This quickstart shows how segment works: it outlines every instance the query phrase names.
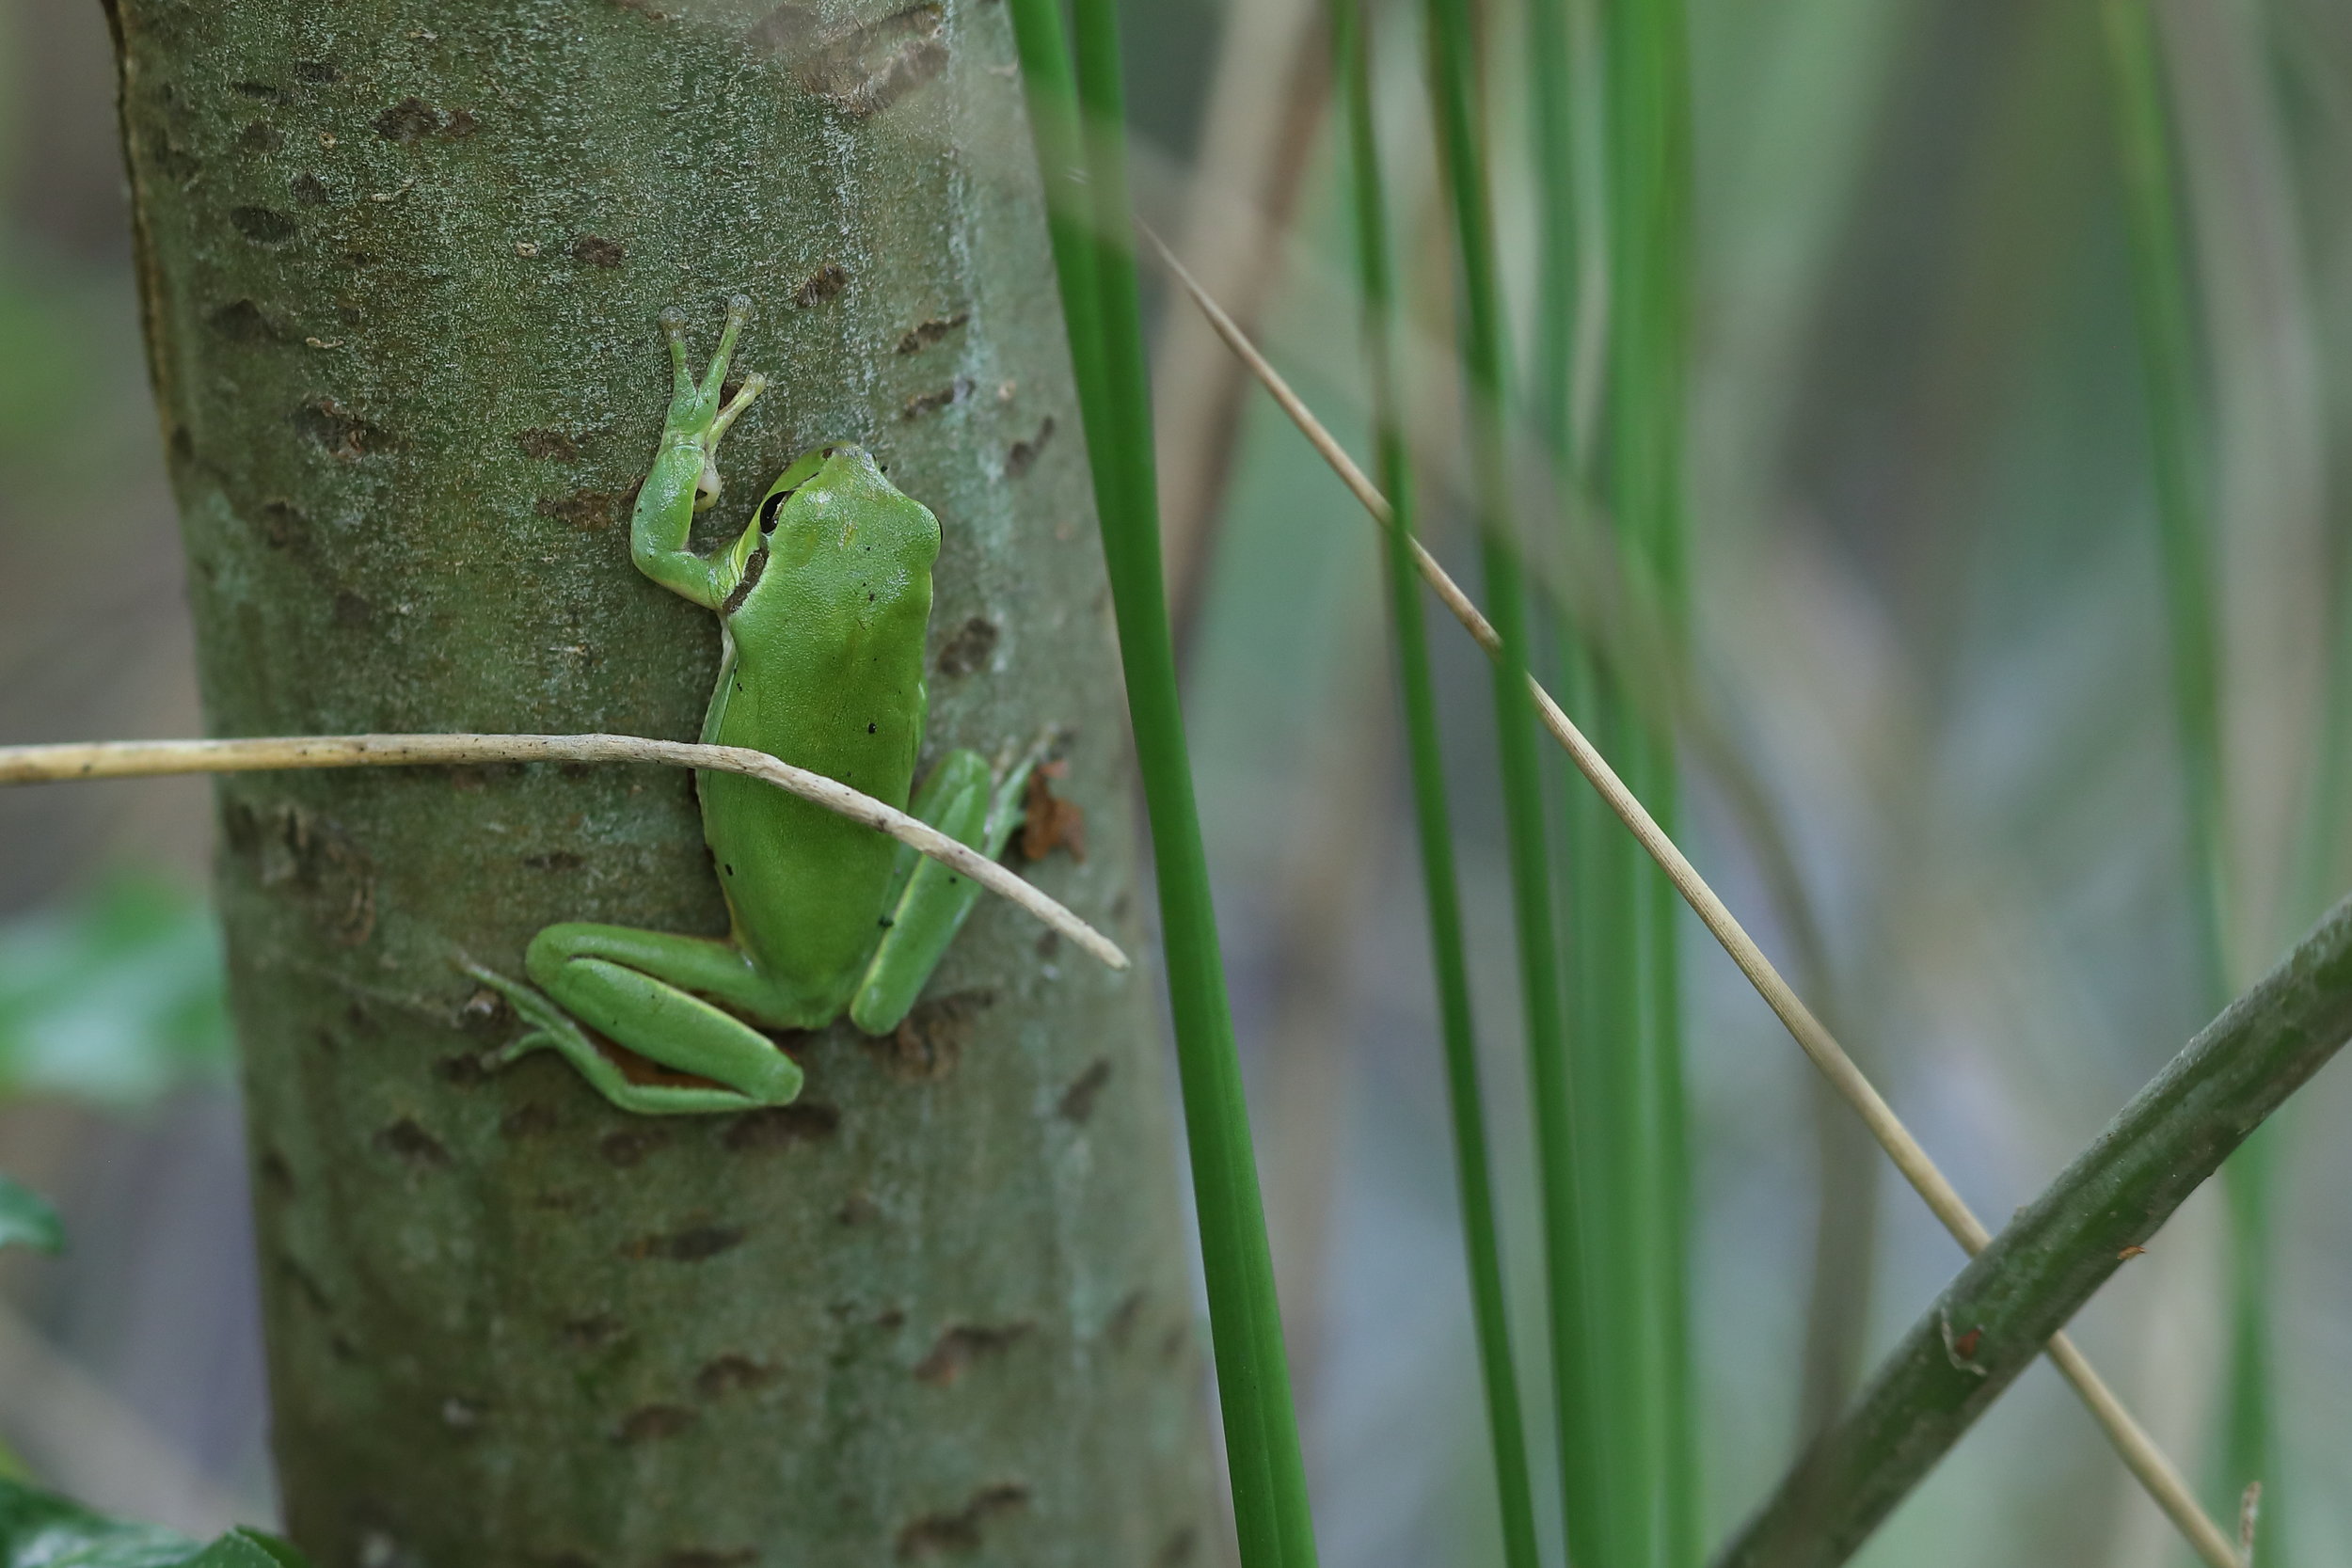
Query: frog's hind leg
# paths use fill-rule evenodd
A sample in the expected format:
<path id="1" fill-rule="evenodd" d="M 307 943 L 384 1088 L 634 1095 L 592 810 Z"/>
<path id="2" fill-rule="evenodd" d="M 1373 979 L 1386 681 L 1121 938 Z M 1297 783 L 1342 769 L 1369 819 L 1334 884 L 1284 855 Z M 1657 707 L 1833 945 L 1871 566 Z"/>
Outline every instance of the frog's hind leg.
<path id="1" fill-rule="evenodd" d="M 943 863 L 910 850 L 911 862 L 894 889 L 887 929 L 851 1002 L 850 1018 L 857 1027 L 870 1035 L 888 1034 L 903 1021 L 979 897 L 980 885 Z M 1029 778 L 1048 746 L 1042 739 L 999 782 L 993 783 L 990 766 L 977 752 L 961 748 L 940 760 L 909 807 L 914 816 L 993 861 L 1001 854 L 1023 816 L 1022 802 Z"/>
<path id="2" fill-rule="evenodd" d="M 803 1070 L 758 1030 L 705 997 L 762 1018 L 777 1012 L 770 990 L 738 950 L 725 942 L 612 926 L 569 923 L 548 927 L 534 938 L 526 956 L 526 969 L 546 995 L 473 967 L 469 969 L 504 994 L 532 1029 L 492 1059 L 497 1067 L 539 1048 L 556 1049 L 617 1106 L 643 1114 L 724 1112 L 791 1102 L 802 1086 Z M 591 1028 L 645 1060 L 625 1066 L 590 1037 Z"/>

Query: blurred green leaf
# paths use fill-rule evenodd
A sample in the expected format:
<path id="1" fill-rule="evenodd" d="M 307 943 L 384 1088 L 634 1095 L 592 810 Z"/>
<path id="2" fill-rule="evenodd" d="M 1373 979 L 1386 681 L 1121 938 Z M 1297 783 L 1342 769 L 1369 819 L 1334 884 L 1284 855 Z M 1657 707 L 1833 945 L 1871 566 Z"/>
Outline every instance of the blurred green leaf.
<path id="1" fill-rule="evenodd" d="M 53 1206 L 40 1194 L 0 1173 L 0 1246 L 17 1243 L 52 1253 L 63 1251 L 64 1230 Z"/>
<path id="2" fill-rule="evenodd" d="M 201 897 L 152 875 L 126 872 L 107 877 L 76 901 L 0 925 L 0 1094 L 56 1093 L 123 1104 L 151 1100 L 188 1079 L 218 1071 L 230 1055 L 220 950 L 215 923 Z"/>
<path id="3" fill-rule="evenodd" d="M 176 1568 L 191 1562 L 199 1544 L 171 1531 L 108 1519 L 62 1497 L 11 1481 L 0 1481 L 0 1568 Z"/>
<path id="4" fill-rule="evenodd" d="M 160 1528 L 118 1521 L 91 1512 L 62 1497 L 0 1479 L 0 1568 L 311 1568 L 309 1560 L 283 1540 L 246 1528 L 234 1528 L 207 1544 Z"/>

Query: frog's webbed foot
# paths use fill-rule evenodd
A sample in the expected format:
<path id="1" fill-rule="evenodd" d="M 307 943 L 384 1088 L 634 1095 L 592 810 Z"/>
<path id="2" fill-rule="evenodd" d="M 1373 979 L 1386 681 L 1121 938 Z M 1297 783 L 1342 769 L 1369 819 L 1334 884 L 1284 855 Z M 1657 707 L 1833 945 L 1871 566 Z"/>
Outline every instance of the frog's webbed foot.
<path id="1" fill-rule="evenodd" d="M 734 421 L 769 384 L 765 377 L 755 373 L 744 380 L 734 398 L 721 404 L 726 378 L 739 335 L 754 312 L 749 296 L 739 293 L 730 300 L 722 339 L 699 381 L 689 369 L 685 341 L 686 317 L 676 307 L 662 310 L 658 322 L 670 348 L 674 372 L 674 391 L 663 432 L 665 443 L 687 442 L 700 450 L 702 461 L 697 478 L 694 509 L 700 512 L 715 502 L 720 491 L 720 479 L 712 458 L 719 442 Z"/>

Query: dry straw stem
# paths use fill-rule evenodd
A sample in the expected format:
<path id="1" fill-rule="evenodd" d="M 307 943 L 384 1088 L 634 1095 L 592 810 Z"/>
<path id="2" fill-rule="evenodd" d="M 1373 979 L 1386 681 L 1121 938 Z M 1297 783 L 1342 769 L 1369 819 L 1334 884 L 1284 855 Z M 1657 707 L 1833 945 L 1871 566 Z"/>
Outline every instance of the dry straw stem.
<path id="1" fill-rule="evenodd" d="M 1122 949 L 1052 897 L 994 862 L 907 814 L 837 782 L 754 750 L 608 735 L 365 734 L 340 736 L 85 743 L 0 748 L 0 784 L 181 774 L 337 768 L 543 762 L 651 764 L 740 774 L 761 780 L 855 822 L 873 828 L 973 879 L 980 886 L 1011 901 L 1116 971 L 1130 967 Z"/>
<path id="2" fill-rule="evenodd" d="M 1835 1089 L 1851 1104 L 1906 1180 L 1971 1258 L 1983 1249 L 1992 1236 L 1858 1067 L 1806 1006 L 1638 800 L 1532 673 L 1526 681 L 1542 721 L 1594 788 L 1672 880 L 1678 892 Z M 2124 1463 L 2211 1568 L 2245 1568 L 2237 1551 L 2199 1505 L 2185 1479 L 2067 1337 L 2059 1333 L 2048 1341 L 2048 1354 L 2097 1419 Z M 1388 501 L 1226 313 L 1209 297 L 1156 235 L 1150 235 L 1167 265 L 1234 353 L 1242 359 L 1376 521 L 1386 529 L 1393 518 Z M 1418 570 L 1438 598 L 1490 656 L 1501 647 L 1495 631 L 1465 593 L 1417 541 L 1411 546 Z"/>

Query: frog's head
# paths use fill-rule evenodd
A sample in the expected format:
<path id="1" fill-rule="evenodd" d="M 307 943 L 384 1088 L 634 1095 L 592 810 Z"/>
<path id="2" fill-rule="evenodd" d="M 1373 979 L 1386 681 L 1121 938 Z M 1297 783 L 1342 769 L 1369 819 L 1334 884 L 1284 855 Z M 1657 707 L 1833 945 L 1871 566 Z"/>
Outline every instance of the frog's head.
<path id="1" fill-rule="evenodd" d="M 940 526 L 933 514 L 891 484 L 866 448 L 838 443 L 818 449 L 797 459 L 776 479 L 759 503 L 756 517 L 768 546 L 779 565 L 800 565 L 828 554 L 870 555 L 899 568 L 928 572 L 940 548 Z"/>

